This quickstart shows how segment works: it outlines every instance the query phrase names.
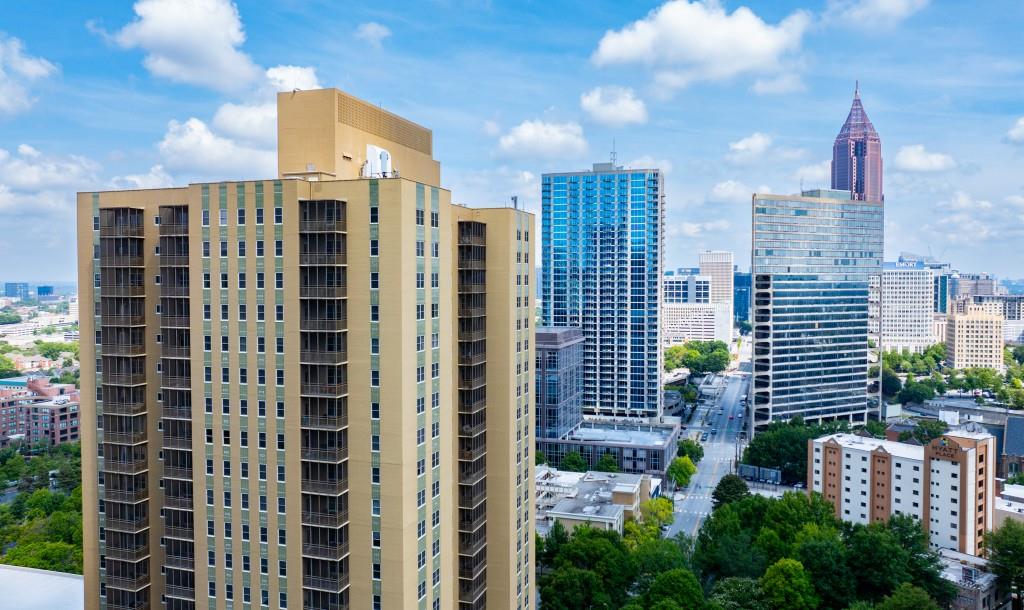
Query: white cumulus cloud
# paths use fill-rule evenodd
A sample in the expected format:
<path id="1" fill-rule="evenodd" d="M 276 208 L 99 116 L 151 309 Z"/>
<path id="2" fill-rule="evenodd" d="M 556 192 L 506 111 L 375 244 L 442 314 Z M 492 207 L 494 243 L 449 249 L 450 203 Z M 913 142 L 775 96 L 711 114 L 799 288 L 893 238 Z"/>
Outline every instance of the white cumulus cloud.
<path id="1" fill-rule="evenodd" d="M 498 145 L 499 151 L 507 156 L 518 157 L 532 157 L 549 159 L 559 157 L 579 157 L 586 153 L 587 145 L 581 125 L 573 122 L 563 123 L 546 122 L 539 120 L 527 120 L 518 125 L 499 138 Z"/>
<path id="2" fill-rule="evenodd" d="M 825 20 L 830 23 L 835 22 L 851 27 L 866 29 L 873 28 L 892 28 L 929 5 L 930 0 L 830 0 L 825 15 Z"/>
<path id="3" fill-rule="evenodd" d="M 697 237 L 710 232 L 720 232 L 728 230 L 731 226 L 730 222 L 724 219 L 718 219 L 705 222 L 690 222 L 670 223 L 666 228 L 666 237 L 672 238 L 685 237 Z"/>
<path id="4" fill-rule="evenodd" d="M 673 172 L 673 163 L 667 159 L 657 159 L 649 155 L 644 155 L 626 163 L 625 167 L 636 169 L 659 169 L 663 174 L 667 174 Z"/>
<path id="5" fill-rule="evenodd" d="M 158 164 L 151 167 L 147 173 L 143 174 L 136 174 L 121 176 L 116 176 L 110 180 L 110 186 L 116 189 L 149 189 L 164 188 L 174 186 L 174 182 L 172 178 L 164 169 L 162 165 Z"/>
<path id="6" fill-rule="evenodd" d="M 956 162 L 952 157 L 946 154 L 927 151 L 922 144 L 904 146 L 899 149 L 894 160 L 895 169 L 911 172 L 934 172 L 950 170 L 956 167 Z"/>
<path id="7" fill-rule="evenodd" d="M 182 122 L 171 120 L 163 140 L 157 146 L 167 168 L 191 175 L 215 177 L 219 179 L 246 179 L 263 178 L 276 175 L 276 156 L 273 151 L 250 147 L 216 134 L 202 121 L 194 117 Z"/>
<path id="8" fill-rule="evenodd" d="M 805 183 L 805 187 L 823 187 L 831 184 L 831 160 L 826 160 L 819 163 L 799 167 L 794 174 L 794 178 Z"/>
<path id="9" fill-rule="evenodd" d="M 261 70 L 241 48 L 245 40 L 244 30 L 236 4 L 229 0 L 138 0 L 133 7 L 136 19 L 108 37 L 122 47 L 128 49 L 138 48 L 145 52 L 144 66 L 154 75 L 174 81 L 207 87 L 221 91 L 240 91 L 260 79 Z"/>
<path id="10" fill-rule="evenodd" d="M 55 65 L 43 58 L 29 55 L 25 52 L 23 42 L 19 39 L 0 34 L 0 115 L 14 115 L 31 107 L 34 101 L 29 89 L 31 83 L 53 75 L 57 70 Z"/>
<path id="11" fill-rule="evenodd" d="M 384 39 L 391 36 L 392 32 L 388 27 L 376 22 L 369 22 L 358 25 L 355 36 L 359 39 L 365 41 L 375 48 L 380 48 Z"/>
<path id="12" fill-rule="evenodd" d="M 1024 145 L 1024 117 L 1020 117 L 1007 133 L 1007 140 L 1012 143 Z"/>
<path id="13" fill-rule="evenodd" d="M 646 104 L 636 96 L 633 89 L 615 86 L 595 87 L 581 95 L 580 102 L 581 108 L 596 122 L 611 126 L 621 126 L 629 124 L 644 124 L 648 118 Z"/>
<path id="14" fill-rule="evenodd" d="M 592 56 L 593 62 L 599 66 L 619 64 L 641 64 L 655 70 L 657 83 L 669 88 L 682 88 L 693 82 L 723 80 L 746 74 L 769 76 L 778 74 L 786 60 L 799 52 L 804 34 L 811 22 L 810 14 L 798 10 L 776 24 L 767 23 L 749 8 L 741 6 L 729 14 L 718 0 L 694 1 L 670 0 L 640 19 L 619 30 L 606 32 Z"/>
<path id="15" fill-rule="evenodd" d="M 788 72 L 776 76 L 757 79 L 751 88 L 756 94 L 763 95 L 781 94 L 802 91 L 806 89 L 806 87 L 798 74 L 792 72 Z"/>
<path id="16" fill-rule="evenodd" d="M 729 152 L 726 159 L 736 163 L 745 163 L 762 157 L 772 144 L 773 140 L 769 135 L 760 132 L 756 132 L 751 135 L 734 142 L 729 143 Z"/>

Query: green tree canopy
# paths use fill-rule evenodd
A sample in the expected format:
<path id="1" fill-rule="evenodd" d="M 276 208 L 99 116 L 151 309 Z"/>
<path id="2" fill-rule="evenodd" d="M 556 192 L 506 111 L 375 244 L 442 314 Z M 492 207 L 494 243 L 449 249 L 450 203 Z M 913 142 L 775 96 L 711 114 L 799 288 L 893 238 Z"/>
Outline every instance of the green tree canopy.
<path id="1" fill-rule="evenodd" d="M 750 492 L 746 482 L 740 476 L 733 474 L 726 474 L 720 481 L 712 493 L 713 506 L 716 509 L 723 505 L 740 500 L 748 496 Z"/>
<path id="2" fill-rule="evenodd" d="M 769 607 L 780 610 L 813 610 L 818 607 L 819 600 L 811 581 L 803 566 L 798 560 L 783 558 L 769 567 L 761 578 L 760 583 Z"/>
<path id="3" fill-rule="evenodd" d="M 660 603 L 666 601 L 673 602 L 680 608 L 688 609 L 695 608 L 701 608 L 704 604 L 703 592 L 697 579 L 692 572 L 684 568 L 676 568 L 657 575 L 646 594 L 647 602 L 649 607 L 656 607 Z"/>
<path id="4" fill-rule="evenodd" d="M 776 422 L 769 425 L 766 429 L 755 436 L 744 451 L 743 462 L 752 465 L 780 469 L 784 480 L 792 482 L 807 482 L 807 444 L 810 439 L 847 429 L 845 423 L 832 423 L 821 425 L 805 425 L 801 418 L 797 417 L 785 422 Z"/>
<path id="5" fill-rule="evenodd" d="M 665 350 L 664 359 L 664 366 L 666 371 L 670 371 L 680 368 L 686 368 L 694 375 L 700 375 L 708 373 L 717 373 L 723 371 L 727 368 L 731 358 L 728 345 L 721 341 L 689 341 L 681 345 L 671 346 Z"/>
<path id="6" fill-rule="evenodd" d="M 566 454 L 562 459 L 560 465 L 560 469 L 573 472 L 585 472 L 587 469 L 587 462 L 578 451 L 573 451 Z"/>
<path id="7" fill-rule="evenodd" d="M 610 453 L 603 453 L 595 464 L 593 470 L 601 472 L 614 473 L 620 472 L 616 458 Z"/>
<path id="8" fill-rule="evenodd" d="M 693 474 L 697 473 L 697 469 L 688 455 L 682 457 L 676 457 L 672 462 L 667 470 L 667 475 L 677 486 L 682 487 L 688 486 Z"/>
<path id="9" fill-rule="evenodd" d="M 928 594 L 924 589 L 915 586 L 909 583 L 902 583 L 891 595 L 887 596 L 879 603 L 875 606 L 875 610 L 940 610 L 939 606 Z"/>
<path id="10" fill-rule="evenodd" d="M 757 579 L 741 577 L 729 577 L 716 583 L 708 599 L 710 606 L 716 610 L 766 610 L 767 606 L 764 599 L 764 593 Z"/>
<path id="11" fill-rule="evenodd" d="M 695 465 L 700 462 L 704 455 L 704 451 L 703 446 L 698 442 L 689 438 L 678 441 L 677 446 L 677 456 L 681 457 L 688 456 Z"/>
<path id="12" fill-rule="evenodd" d="M 989 555 L 989 566 L 991 570 L 997 577 L 1000 588 L 1004 591 L 1024 591 L 1024 524 L 1008 518 L 999 528 L 986 534 L 984 538 L 984 543 Z"/>

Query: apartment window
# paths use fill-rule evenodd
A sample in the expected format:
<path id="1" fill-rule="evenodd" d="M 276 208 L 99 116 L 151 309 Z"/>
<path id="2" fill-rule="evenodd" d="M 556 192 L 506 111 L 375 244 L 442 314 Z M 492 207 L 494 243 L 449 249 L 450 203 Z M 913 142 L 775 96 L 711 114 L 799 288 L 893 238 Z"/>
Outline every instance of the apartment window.
<path id="1" fill-rule="evenodd" d="M 283 272 L 275 272 L 275 288 L 282 289 L 283 287 Z"/>
<path id="2" fill-rule="evenodd" d="M 375 224 L 379 222 L 379 208 L 376 206 L 371 206 L 369 209 L 369 221 L 371 224 Z"/>
<path id="3" fill-rule="evenodd" d="M 245 225 L 245 209 L 240 207 L 237 211 L 237 225 Z"/>
<path id="4" fill-rule="evenodd" d="M 370 239 L 370 256 L 379 256 L 379 241 L 376 239 Z"/>
<path id="5" fill-rule="evenodd" d="M 370 289 L 379 289 L 379 272 L 370 272 Z"/>
<path id="6" fill-rule="evenodd" d="M 375 402 L 371 402 L 370 407 L 371 419 L 380 419 L 380 410 L 379 403 Z"/>
<path id="7" fill-rule="evenodd" d="M 256 225 L 262 225 L 264 221 L 264 208 L 256 208 L 255 215 L 256 215 L 255 220 Z"/>
<path id="8" fill-rule="evenodd" d="M 283 242 L 280 240 L 275 240 L 275 256 L 283 256 Z"/>
<path id="9" fill-rule="evenodd" d="M 435 228 L 439 228 L 439 212 L 431 212 L 430 216 L 431 220 L 431 227 Z"/>
<path id="10" fill-rule="evenodd" d="M 246 288 L 246 275 L 243 271 L 238 274 L 238 284 L 240 289 L 242 289 Z"/>
<path id="11" fill-rule="evenodd" d="M 379 435 L 371 435 L 371 451 L 380 451 L 380 439 Z"/>
<path id="12" fill-rule="evenodd" d="M 371 305 L 370 308 L 371 321 L 375 322 L 379 321 L 379 305 Z"/>
<path id="13" fill-rule="evenodd" d="M 275 224 L 281 224 L 283 221 L 283 209 L 280 207 L 274 207 L 274 220 Z"/>
<path id="14" fill-rule="evenodd" d="M 424 222 L 424 210 L 418 208 L 415 212 L 416 221 L 416 225 L 423 226 Z"/>
<path id="15" fill-rule="evenodd" d="M 371 531 L 371 544 L 373 548 L 380 548 L 381 544 L 381 535 L 379 531 Z"/>
<path id="16" fill-rule="evenodd" d="M 226 240 L 220 240 L 220 257 L 228 257 L 228 244 Z"/>
<path id="17" fill-rule="evenodd" d="M 265 252 L 264 241 L 259 239 L 256 243 L 256 253 L 258 257 L 263 257 Z"/>
<path id="18" fill-rule="evenodd" d="M 202 212 L 202 226 L 209 226 L 210 222 L 210 215 L 209 210 L 204 209 Z"/>
<path id="19" fill-rule="evenodd" d="M 425 252 L 424 243 L 422 240 L 417 240 L 415 243 L 416 257 L 423 257 Z"/>

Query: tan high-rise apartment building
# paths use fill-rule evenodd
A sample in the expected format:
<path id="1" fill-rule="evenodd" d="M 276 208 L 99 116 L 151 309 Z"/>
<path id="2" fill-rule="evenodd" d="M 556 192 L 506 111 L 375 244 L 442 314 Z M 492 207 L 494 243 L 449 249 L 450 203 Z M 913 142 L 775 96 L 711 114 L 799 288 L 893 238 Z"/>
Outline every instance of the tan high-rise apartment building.
<path id="1" fill-rule="evenodd" d="M 700 274 L 711 278 L 710 291 L 710 303 L 723 303 L 728 305 L 728 319 L 731 331 L 734 312 L 734 268 L 733 253 L 726 251 L 704 251 L 699 254 Z"/>
<path id="2" fill-rule="evenodd" d="M 432 154 L 432 132 L 334 89 L 285 93 L 278 96 L 279 178 L 191 185 L 179 188 L 78 194 L 82 348 L 82 375 L 82 420 L 83 452 L 86 608 L 129 608 L 414 608 L 418 609 L 531 608 L 534 600 L 533 563 L 533 374 L 532 215 L 512 208 L 472 209 L 452 204 Z"/>
<path id="3" fill-rule="evenodd" d="M 946 325 L 946 338 L 947 360 L 954 369 L 979 368 L 990 368 L 1000 372 L 1005 372 L 1003 330 L 1003 315 L 986 311 L 985 306 L 971 303 L 965 303 L 961 312 L 949 315 Z"/>

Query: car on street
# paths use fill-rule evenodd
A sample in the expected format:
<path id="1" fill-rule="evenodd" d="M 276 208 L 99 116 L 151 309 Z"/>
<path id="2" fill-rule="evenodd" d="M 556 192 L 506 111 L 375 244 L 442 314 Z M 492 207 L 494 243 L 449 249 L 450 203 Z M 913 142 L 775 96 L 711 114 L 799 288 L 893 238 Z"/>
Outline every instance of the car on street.
<path id="1" fill-rule="evenodd" d="M 734 420 L 734 416 L 732 415 L 730 415 L 729 418 L 729 420 Z"/>
<path id="2" fill-rule="evenodd" d="M 707 441 L 708 439 L 708 433 L 706 432 L 701 435 L 701 441 Z"/>
<path id="3" fill-rule="evenodd" d="M 712 428 L 710 432 L 711 432 L 712 435 L 716 435 L 718 431 L 717 432 L 717 428 Z"/>

